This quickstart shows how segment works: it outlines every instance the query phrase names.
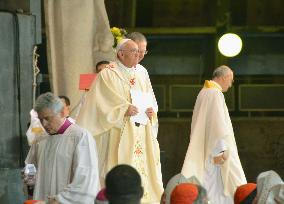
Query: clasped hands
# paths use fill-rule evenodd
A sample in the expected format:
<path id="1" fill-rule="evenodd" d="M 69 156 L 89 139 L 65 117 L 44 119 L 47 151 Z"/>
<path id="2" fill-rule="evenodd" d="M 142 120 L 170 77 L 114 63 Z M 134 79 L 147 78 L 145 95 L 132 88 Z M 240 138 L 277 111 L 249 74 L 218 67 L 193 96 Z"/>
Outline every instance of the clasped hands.
<path id="1" fill-rule="evenodd" d="M 213 163 L 216 165 L 220 165 L 224 164 L 224 163 L 228 158 L 228 152 L 227 150 L 222 152 L 220 152 L 222 153 L 217 156 L 213 157 Z"/>
<path id="2" fill-rule="evenodd" d="M 137 114 L 138 114 L 138 109 L 137 107 L 133 105 L 129 105 L 129 106 L 125 114 L 127 116 L 133 116 Z M 148 108 L 146 110 L 146 112 L 145 112 L 149 119 L 151 119 L 153 117 L 154 113 L 154 111 L 152 107 Z"/>

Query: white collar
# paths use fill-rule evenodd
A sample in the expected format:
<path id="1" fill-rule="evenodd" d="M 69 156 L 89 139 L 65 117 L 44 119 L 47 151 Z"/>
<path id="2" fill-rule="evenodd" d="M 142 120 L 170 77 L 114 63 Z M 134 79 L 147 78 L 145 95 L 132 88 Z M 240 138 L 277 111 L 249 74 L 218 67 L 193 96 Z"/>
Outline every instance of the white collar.
<path id="1" fill-rule="evenodd" d="M 216 82 L 212 80 L 209 81 L 213 83 L 221 90 L 223 90 L 221 86 Z"/>
<path id="2" fill-rule="evenodd" d="M 120 67 L 121 68 L 123 72 L 125 72 L 129 74 L 131 74 L 135 71 L 135 67 L 130 67 L 132 68 L 127 67 L 124 65 L 119 61 L 118 62 L 118 67 Z"/>

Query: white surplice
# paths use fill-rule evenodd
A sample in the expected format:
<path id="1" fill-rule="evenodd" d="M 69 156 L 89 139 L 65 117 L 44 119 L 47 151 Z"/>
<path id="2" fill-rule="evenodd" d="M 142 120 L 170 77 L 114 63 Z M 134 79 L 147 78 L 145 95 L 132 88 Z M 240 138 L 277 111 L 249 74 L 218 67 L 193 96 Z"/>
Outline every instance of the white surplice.
<path id="1" fill-rule="evenodd" d="M 93 204 L 96 195 L 100 187 L 99 181 L 98 162 L 95 141 L 89 132 L 81 128 L 75 124 L 71 124 L 65 131 L 63 134 L 52 135 L 45 138 L 37 143 L 32 145 L 25 162 L 35 164 L 37 171 L 36 183 L 34 191 L 34 199 L 48 201 L 48 196 L 55 197 L 61 204 Z"/>
<path id="2" fill-rule="evenodd" d="M 234 136 L 233 129 L 229 114 L 221 88 L 215 81 L 206 81 L 204 86 L 197 98 L 193 113 L 191 128 L 190 142 L 182 169 L 182 174 L 186 177 L 196 176 L 208 192 L 208 196 L 211 204 L 229 204 L 233 203 L 233 196 L 237 187 L 246 183 L 245 175 L 241 165 Z M 223 165 L 219 165 L 213 164 L 213 158 L 225 150 L 228 152 L 228 158 Z"/>

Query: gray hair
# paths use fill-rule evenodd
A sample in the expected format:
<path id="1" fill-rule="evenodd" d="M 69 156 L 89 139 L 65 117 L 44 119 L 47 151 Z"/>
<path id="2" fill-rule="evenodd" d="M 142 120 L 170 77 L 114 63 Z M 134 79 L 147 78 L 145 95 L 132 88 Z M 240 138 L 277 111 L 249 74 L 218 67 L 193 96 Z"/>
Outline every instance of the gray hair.
<path id="1" fill-rule="evenodd" d="M 218 67 L 214 70 L 212 77 L 213 79 L 216 78 L 221 77 L 227 75 L 229 71 L 232 71 L 229 67 L 225 65 L 222 65 Z"/>
<path id="2" fill-rule="evenodd" d="M 64 106 L 62 102 L 59 97 L 56 96 L 50 92 L 46 92 L 48 93 L 41 94 L 37 99 L 35 103 L 34 110 L 39 113 L 40 112 L 44 109 L 49 109 L 53 111 L 54 113 L 58 113 L 61 112 Z"/>
<path id="3" fill-rule="evenodd" d="M 129 34 L 128 33 L 127 38 L 128 38 L 134 41 L 143 41 L 147 42 L 147 39 L 146 38 L 142 33 L 138 32 L 133 32 Z"/>

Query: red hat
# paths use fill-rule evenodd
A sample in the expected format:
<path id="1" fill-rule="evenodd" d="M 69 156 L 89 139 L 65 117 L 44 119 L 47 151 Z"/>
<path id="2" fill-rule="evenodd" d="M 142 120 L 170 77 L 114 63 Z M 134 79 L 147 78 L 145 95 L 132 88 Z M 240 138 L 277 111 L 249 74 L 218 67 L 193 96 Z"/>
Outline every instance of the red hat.
<path id="1" fill-rule="evenodd" d="M 40 201 L 41 200 L 27 200 L 23 203 L 26 204 L 33 204 Z"/>
<path id="2" fill-rule="evenodd" d="M 234 202 L 235 204 L 239 204 L 247 198 L 256 188 L 256 184 L 254 183 L 248 183 L 243 185 L 242 185 L 238 187 L 234 195 Z"/>
<path id="3" fill-rule="evenodd" d="M 171 199 L 170 197 L 171 203 L 172 204 L 191 204 L 197 199 L 198 195 L 198 189 L 196 185 L 189 183 L 184 183 L 177 185 L 174 189 L 171 194 Z"/>

